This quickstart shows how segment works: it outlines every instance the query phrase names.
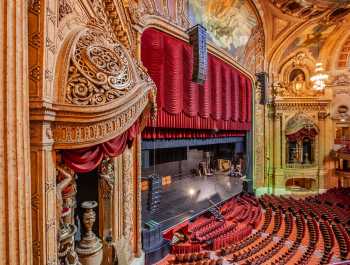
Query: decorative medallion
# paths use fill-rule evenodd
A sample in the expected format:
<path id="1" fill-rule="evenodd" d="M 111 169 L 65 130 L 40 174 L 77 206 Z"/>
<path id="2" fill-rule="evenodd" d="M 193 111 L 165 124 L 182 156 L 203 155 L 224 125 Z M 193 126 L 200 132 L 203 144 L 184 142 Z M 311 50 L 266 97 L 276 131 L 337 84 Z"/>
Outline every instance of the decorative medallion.
<path id="1" fill-rule="evenodd" d="M 129 90 L 132 85 L 131 66 L 125 50 L 120 43 L 110 43 L 110 40 L 102 33 L 90 29 L 83 32 L 80 36 L 75 46 L 74 52 L 70 62 L 69 73 L 66 89 L 66 101 L 72 104 L 83 105 L 97 105 L 106 103 L 125 95 Z"/>

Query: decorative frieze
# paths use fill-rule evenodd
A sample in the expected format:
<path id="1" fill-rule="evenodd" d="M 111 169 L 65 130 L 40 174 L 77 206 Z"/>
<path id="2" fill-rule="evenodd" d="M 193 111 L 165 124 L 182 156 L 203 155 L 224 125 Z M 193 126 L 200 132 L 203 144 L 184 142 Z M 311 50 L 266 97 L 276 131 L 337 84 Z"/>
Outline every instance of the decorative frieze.
<path id="1" fill-rule="evenodd" d="M 127 110 L 101 122 L 91 122 L 84 125 L 77 123 L 55 123 L 53 132 L 56 148 L 66 148 L 79 147 L 77 146 L 96 144 L 110 139 L 123 132 L 135 122 L 146 106 L 148 102 L 148 95 L 144 94 L 137 102 L 130 106 Z"/>
<path id="2" fill-rule="evenodd" d="M 326 111 L 326 110 L 330 103 L 330 101 L 320 102 L 287 102 L 283 101 L 285 102 L 278 102 L 275 103 L 275 107 L 276 111 L 289 112 L 307 111 L 308 112 L 313 111 L 317 112 L 320 111 Z"/>

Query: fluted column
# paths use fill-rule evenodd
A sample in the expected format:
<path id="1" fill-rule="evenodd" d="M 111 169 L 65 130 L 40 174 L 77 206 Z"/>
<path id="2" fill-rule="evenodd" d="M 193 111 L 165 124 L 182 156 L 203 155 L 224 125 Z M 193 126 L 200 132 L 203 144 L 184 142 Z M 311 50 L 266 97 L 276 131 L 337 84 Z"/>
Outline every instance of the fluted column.
<path id="1" fill-rule="evenodd" d="M 0 56 L 0 94 L 0 184 L 0 255 L 1 259 L 0 264 L 23 265 L 32 264 L 31 231 L 30 175 L 29 142 L 29 110 L 27 49 L 27 0 L 8 1 L 0 2 L 0 45 L 1 49 Z"/>

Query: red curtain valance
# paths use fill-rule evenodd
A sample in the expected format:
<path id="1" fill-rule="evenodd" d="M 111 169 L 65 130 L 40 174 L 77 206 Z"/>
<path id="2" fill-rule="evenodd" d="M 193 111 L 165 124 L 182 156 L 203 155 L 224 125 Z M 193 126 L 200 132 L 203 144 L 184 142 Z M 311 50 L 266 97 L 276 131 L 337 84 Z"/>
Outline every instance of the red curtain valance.
<path id="1" fill-rule="evenodd" d="M 185 139 L 190 139 L 197 138 L 195 139 L 211 138 L 234 137 L 244 136 L 244 133 L 241 131 L 222 131 L 216 132 L 207 130 L 173 129 L 158 129 L 154 131 L 153 128 L 146 128 L 142 133 L 142 139 L 180 139 L 178 138 Z"/>
<path id="2" fill-rule="evenodd" d="M 241 130 L 245 131 L 251 128 L 252 83 L 250 79 L 238 70 L 212 55 L 208 53 L 208 70 L 207 79 L 203 86 L 191 81 L 193 60 L 192 59 L 192 47 L 187 43 L 155 29 L 147 29 L 142 36 L 142 60 L 144 65 L 148 70 L 151 77 L 157 86 L 157 91 L 158 117 L 154 124 L 148 123 L 149 127 L 168 128 L 205 129 L 232 130 Z"/>
<path id="3" fill-rule="evenodd" d="M 62 158 L 69 167 L 78 173 L 82 173 L 89 172 L 95 169 L 101 162 L 104 157 L 114 157 L 120 155 L 125 149 L 128 144 L 136 137 L 139 132 L 139 123 L 135 122 L 128 130 L 119 136 L 111 140 L 98 145 L 86 148 L 67 150 L 62 150 Z"/>

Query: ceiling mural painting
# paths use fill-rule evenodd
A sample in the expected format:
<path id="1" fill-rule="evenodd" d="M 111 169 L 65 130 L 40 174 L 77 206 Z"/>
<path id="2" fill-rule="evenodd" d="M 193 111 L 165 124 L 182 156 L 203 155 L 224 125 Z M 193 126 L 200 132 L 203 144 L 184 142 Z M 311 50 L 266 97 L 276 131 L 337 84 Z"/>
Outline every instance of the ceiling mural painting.
<path id="1" fill-rule="evenodd" d="M 251 42 L 252 39 L 256 39 L 253 35 L 258 32 L 259 22 L 253 9 L 247 0 L 189 0 L 189 18 L 191 25 L 200 24 L 206 27 L 208 35 L 208 40 L 215 44 L 217 46 L 224 49 L 230 53 L 234 59 L 245 66 L 245 56 L 247 44 Z"/>
<path id="2" fill-rule="evenodd" d="M 349 0 L 271 0 L 272 4 L 273 4 L 284 13 L 298 18 L 306 20 L 307 19 L 311 19 L 322 16 L 326 14 L 332 20 L 336 19 L 340 19 L 346 15 L 350 12 L 349 6 L 350 2 Z"/>
<path id="3" fill-rule="evenodd" d="M 285 57 L 299 49 L 303 48 L 308 50 L 316 60 L 319 56 L 319 53 L 327 39 L 332 33 L 334 33 L 337 28 L 337 24 L 317 24 L 309 27 L 301 34 L 297 36 L 285 50 L 284 49 L 283 57 Z"/>

